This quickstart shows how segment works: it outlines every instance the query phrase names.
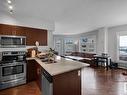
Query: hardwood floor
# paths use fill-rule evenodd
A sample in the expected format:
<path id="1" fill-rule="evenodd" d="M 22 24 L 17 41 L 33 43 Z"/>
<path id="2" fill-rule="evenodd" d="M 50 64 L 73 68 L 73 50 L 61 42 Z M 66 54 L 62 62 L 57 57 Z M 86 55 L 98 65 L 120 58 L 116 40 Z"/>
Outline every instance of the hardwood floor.
<path id="1" fill-rule="evenodd" d="M 84 68 L 82 71 L 82 95 L 127 95 L 127 88 L 126 89 L 125 91 L 125 84 L 127 83 L 127 76 L 122 75 L 123 72 L 125 72 L 125 70 L 119 69 L 114 69 L 106 71 L 104 68 L 95 68 L 87 67 L 89 68 Z M 32 82 L 30 83 L 29 83 L 25 85 L 20 86 L 0 91 L 0 95 L 40 95 L 40 92 L 38 87 L 36 83 L 37 82 Z M 127 87 L 127 84 L 126 86 Z"/>
<path id="2" fill-rule="evenodd" d="M 89 68 L 85 68 L 82 73 L 82 95 L 127 95 L 127 91 L 125 91 L 124 90 L 124 86 L 126 82 L 127 84 L 127 76 L 123 76 L 122 73 L 123 72 L 125 72 L 125 70 L 119 69 L 115 70 L 117 69 L 108 70 L 108 71 L 103 68 L 99 69 L 101 68 L 95 69 Z M 125 86 L 127 87 L 127 85 Z M 125 89 L 127 90 L 127 88 Z"/>
<path id="3" fill-rule="evenodd" d="M 37 82 L 32 81 L 34 82 L 29 83 L 25 85 L 18 86 L 13 88 L 2 90 L 0 91 L 0 95 L 41 95 L 40 92 L 40 91 L 36 83 Z"/>

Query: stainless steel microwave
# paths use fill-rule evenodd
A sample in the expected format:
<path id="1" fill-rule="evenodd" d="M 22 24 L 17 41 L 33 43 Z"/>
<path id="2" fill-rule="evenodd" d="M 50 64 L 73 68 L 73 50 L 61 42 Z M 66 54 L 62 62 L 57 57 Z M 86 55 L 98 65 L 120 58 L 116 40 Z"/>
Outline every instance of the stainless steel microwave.
<path id="1" fill-rule="evenodd" d="M 0 47 L 3 48 L 12 48 L 25 47 L 26 45 L 26 37 L 24 36 L 19 36 L 5 35 L 0 35 Z"/>

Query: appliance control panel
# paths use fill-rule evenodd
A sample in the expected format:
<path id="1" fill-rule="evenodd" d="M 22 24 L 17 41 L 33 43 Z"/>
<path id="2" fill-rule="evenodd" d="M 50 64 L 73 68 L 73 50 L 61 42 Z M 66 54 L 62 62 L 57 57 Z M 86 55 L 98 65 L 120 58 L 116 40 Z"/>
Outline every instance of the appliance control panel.
<path id="1" fill-rule="evenodd" d="M 2 51 L 2 56 L 15 55 L 25 55 L 27 53 L 24 51 L 4 51 L 3 53 Z"/>

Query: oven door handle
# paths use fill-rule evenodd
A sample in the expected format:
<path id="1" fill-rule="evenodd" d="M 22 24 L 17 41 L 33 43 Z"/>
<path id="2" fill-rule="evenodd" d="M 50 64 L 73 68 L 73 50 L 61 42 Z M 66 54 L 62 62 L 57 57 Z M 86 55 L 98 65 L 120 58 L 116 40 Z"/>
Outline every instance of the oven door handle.
<path id="1" fill-rule="evenodd" d="M 24 65 L 26 63 L 22 62 L 24 63 L 18 63 L 6 64 L 2 64 L 2 67 L 13 66 L 20 65 Z"/>
<path id="2" fill-rule="evenodd" d="M 4 81 L 0 83 L 2 84 L 7 84 L 7 83 L 19 81 L 25 79 L 25 77 L 23 78 L 21 78 L 9 81 Z"/>

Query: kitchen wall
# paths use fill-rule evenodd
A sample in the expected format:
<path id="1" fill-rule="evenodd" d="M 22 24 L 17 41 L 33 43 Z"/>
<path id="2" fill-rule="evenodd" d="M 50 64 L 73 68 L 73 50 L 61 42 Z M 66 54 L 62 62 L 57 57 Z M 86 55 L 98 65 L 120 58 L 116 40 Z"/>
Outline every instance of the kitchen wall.
<path id="1" fill-rule="evenodd" d="M 55 25 L 53 21 L 43 20 L 45 19 L 38 19 L 40 18 L 36 19 L 35 19 L 31 17 L 18 16 L 14 14 L 5 13 L 0 11 L 0 23 L 5 24 L 15 25 L 22 26 L 37 28 L 43 29 L 47 29 L 48 31 L 48 46 L 39 46 L 39 49 L 42 50 L 48 49 L 48 48 L 53 46 L 53 41 L 52 43 L 53 39 L 53 34 L 52 34 L 55 28 Z M 9 48 L 5 49 L 6 48 L 1 48 L 0 51 L 9 50 L 10 50 Z M 13 50 L 23 50 L 24 48 L 23 49 L 21 48 L 16 48 Z M 29 48 L 34 46 L 27 46 L 26 48 Z"/>

